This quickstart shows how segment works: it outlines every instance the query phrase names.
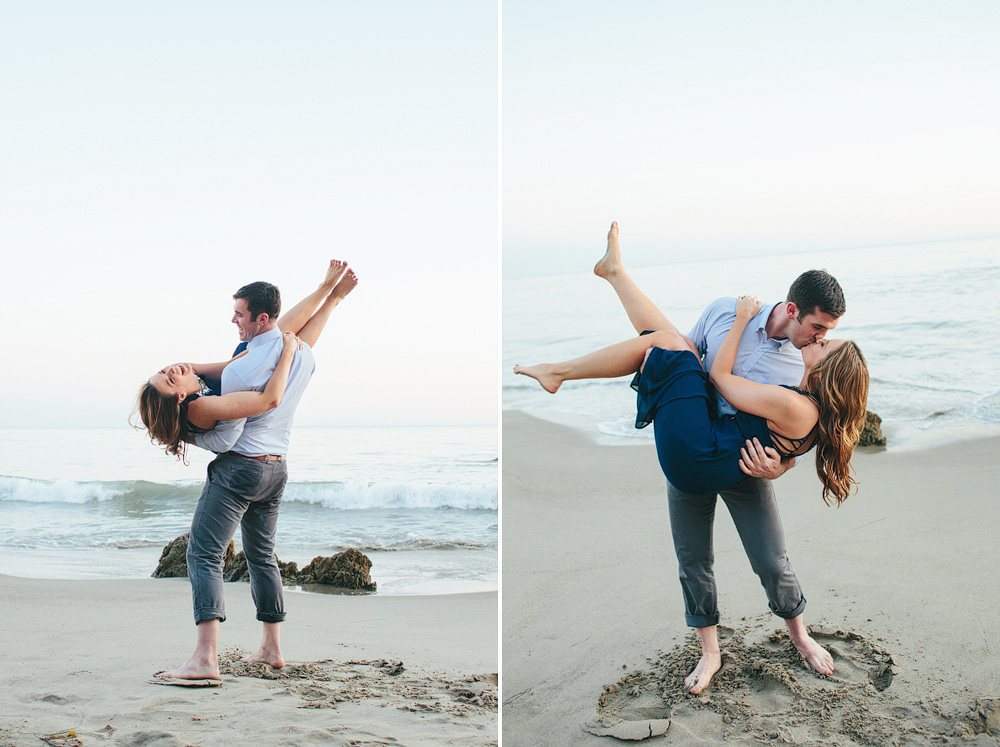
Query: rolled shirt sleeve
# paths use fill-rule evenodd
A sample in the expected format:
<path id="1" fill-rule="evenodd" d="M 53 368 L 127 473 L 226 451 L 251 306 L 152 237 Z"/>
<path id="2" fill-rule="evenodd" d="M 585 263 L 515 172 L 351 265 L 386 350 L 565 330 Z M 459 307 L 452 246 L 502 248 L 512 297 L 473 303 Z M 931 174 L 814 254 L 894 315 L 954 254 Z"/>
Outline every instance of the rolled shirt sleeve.
<path id="1" fill-rule="evenodd" d="M 206 432 L 195 434 L 195 442 L 197 446 L 218 454 L 230 451 L 242 434 L 247 420 L 246 418 L 218 421 L 214 428 Z M 227 366 L 223 372 L 222 381 L 222 392 L 244 391 L 250 389 L 232 366 Z"/>

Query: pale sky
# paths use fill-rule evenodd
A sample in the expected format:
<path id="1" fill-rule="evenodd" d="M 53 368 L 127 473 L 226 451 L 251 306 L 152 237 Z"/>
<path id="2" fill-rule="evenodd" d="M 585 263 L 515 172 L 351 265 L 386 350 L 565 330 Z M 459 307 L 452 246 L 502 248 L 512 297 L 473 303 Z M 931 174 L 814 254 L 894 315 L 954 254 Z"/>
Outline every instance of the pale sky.
<path id="1" fill-rule="evenodd" d="M 1000 4 L 992 1 L 884 0 L 880 2 L 608 2 L 504 0 L 503 7 L 503 277 L 586 272 L 601 253 L 610 221 L 619 220 L 627 262 L 637 266 L 730 256 L 744 256 L 1000 235 L 1000 44 Z"/>
<path id="2" fill-rule="evenodd" d="M 0 426 L 119 425 L 126 421 L 139 383 L 168 362 L 224 360 L 239 340 L 231 321 L 232 293 L 246 282 L 264 279 L 279 285 L 286 308 L 316 287 L 330 258 L 347 259 L 360 277 L 359 287 L 336 311 L 316 349 L 317 371 L 295 421 L 308 425 L 496 423 L 498 407 L 498 11 L 495 3 L 461 0 L 427 3 L 233 2 L 42 2 L 7 5 L 0 31 L 0 243 L 9 330 L 0 371 Z"/>

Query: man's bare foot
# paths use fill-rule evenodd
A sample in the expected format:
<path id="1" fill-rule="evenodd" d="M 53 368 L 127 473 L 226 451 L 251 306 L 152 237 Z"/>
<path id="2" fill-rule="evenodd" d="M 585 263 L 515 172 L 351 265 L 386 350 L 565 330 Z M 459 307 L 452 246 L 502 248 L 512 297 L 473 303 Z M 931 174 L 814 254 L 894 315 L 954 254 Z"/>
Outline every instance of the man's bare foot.
<path id="1" fill-rule="evenodd" d="M 172 670 L 156 673 L 155 677 L 162 679 L 183 679 L 190 680 L 205 679 L 220 680 L 218 660 L 209 660 L 192 657 L 183 665 Z"/>
<path id="2" fill-rule="evenodd" d="M 339 280 L 333 288 L 329 295 L 330 298 L 338 302 L 348 295 L 354 289 L 358 283 L 358 279 L 353 270 L 348 269 Z"/>
<path id="3" fill-rule="evenodd" d="M 327 295 L 332 291 L 347 269 L 348 264 L 346 261 L 334 260 L 330 260 L 326 275 L 320 287 Z"/>
<path id="4" fill-rule="evenodd" d="M 697 666 L 685 680 L 685 686 L 691 694 L 700 694 L 709 684 L 714 676 L 722 666 L 721 653 L 714 653 L 704 652 Z"/>
<path id="5" fill-rule="evenodd" d="M 255 654 L 249 655 L 241 658 L 240 661 L 244 663 L 264 663 L 276 669 L 282 668 L 285 664 L 283 657 L 279 651 L 268 649 L 263 646 Z"/>
<path id="6" fill-rule="evenodd" d="M 553 394 L 557 392 L 564 380 L 554 373 L 554 366 L 551 364 L 538 364 L 533 366 L 526 366 L 515 365 L 514 370 L 514 374 L 520 374 L 529 376 L 537 380 L 545 390 Z"/>
<path id="7" fill-rule="evenodd" d="M 795 647 L 806 660 L 811 667 L 820 674 L 829 675 L 834 672 L 834 664 L 832 655 L 807 635 L 801 638 L 791 638 L 792 642 Z"/>
<path id="8" fill-rule="evenodd" d="M 608 236 L 606 255 L 594 266 L 594 274 L 607 280 L 622 270 L 621 255 L 619 241 L 618 223 L 613 221 Z"/>

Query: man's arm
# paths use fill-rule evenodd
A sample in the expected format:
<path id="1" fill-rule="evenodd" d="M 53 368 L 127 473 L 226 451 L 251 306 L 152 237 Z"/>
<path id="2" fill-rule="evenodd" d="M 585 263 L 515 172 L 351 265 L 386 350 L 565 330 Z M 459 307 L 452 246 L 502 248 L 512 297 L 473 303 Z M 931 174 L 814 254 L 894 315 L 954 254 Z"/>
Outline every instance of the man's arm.
<path id="1" fill-rule="evenodd" d="M 201 448 L 218 453 L 224 453 L 231 450 L 242 434 L 246 423 L 246 418 L 230 420 L 225 420 L 217 422 L 214 428 L 204 433 L 195 434 L 194 443 Z M 236 371 L 227 367 L 223 373 L 224 382 L 223 390 L 227 392 L 238 391 L 244 391 L 250 389 Z"/>
<path id="2" fill-rule="evenodd" d="M 763 447 L 756 437 L 746 441 L 746 446 L 741 449 L 741 458 L 738 464 L 744 473 L 752 477 L 771 480 L 776 479 L 795 466 L 797 458 L 793 457 L 781 458 L 777 451 L 770 447 Z"/>
<path id="3" fill-rule="evenodd" d="M 195 434 L 195 444 L 200 447 L 216 453 L 224 453 L 230 450 L 242 434 L 246 422 L 246 418 L 235 420 L 219 421 L 213 429 L 204 433 Z"/>
<path id="4" fill-rule="evenodd" d="M 715 300 L 705 308 L 688 336 L 698 350 L 702 358 L 706 355 L 708 347 L 708 333 L 720 316 L 725 313 L 733 313 L 734 299 L 723 297 Z"/>
<path id="5" fill-rule="evenodd" d="M 232 358 L 221 362 L 205 364 L 192 364 L 194 372 L 205 378 L 208 378 L 217 381 L 221 380 L 225 368 L 236 359 L 245 355 L 245 351 Z"/>

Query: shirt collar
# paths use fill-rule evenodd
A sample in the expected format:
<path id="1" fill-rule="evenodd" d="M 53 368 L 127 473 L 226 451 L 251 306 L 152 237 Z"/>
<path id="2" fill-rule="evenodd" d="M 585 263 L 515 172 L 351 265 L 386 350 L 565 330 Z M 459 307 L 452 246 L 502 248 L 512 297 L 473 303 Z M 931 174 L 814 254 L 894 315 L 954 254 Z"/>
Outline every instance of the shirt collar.
<path id="1" fill-rule="evenodd" d="M 767 338 L 766 329 L 766 325 L 770 315 L 773 310 L 778 304 L 772 304 L 768 306 L 762 306 L 761 310 L 758 313 L 750 322 L 758 332 L 763 334 L 765 339 Z"/>
<path id="2" fill-rule="evenodd" d="M 767 339 L 766 325 L 772 312 L 781 302 L 778 302 L 767 306 L 763 306 L 756 316 L 751 320 L 751 324 L 756 325 L 756 329 L 762 341 Z M 791 342 L 789 337 L 784 339 L 776 339 L 770 340 L 780 349 Z"/>
<path id="3" fill-rule="evenodd" d="M 274 328 L 266 332 L 260 333 L 254 336 L 248 343 L 247 349 L 250 350 L 277 339 L 281 339 L 282 333 L 278 327 L 274 327 Z"/>

